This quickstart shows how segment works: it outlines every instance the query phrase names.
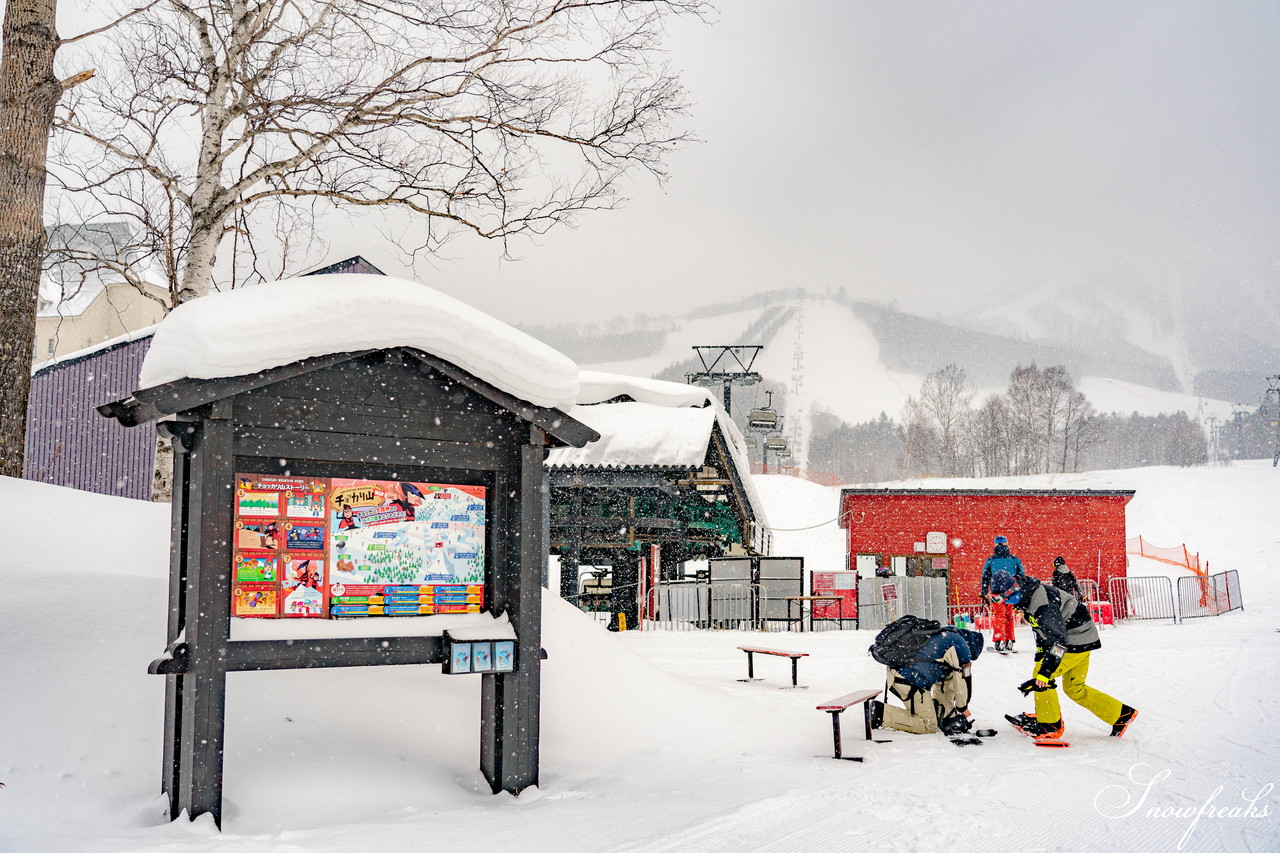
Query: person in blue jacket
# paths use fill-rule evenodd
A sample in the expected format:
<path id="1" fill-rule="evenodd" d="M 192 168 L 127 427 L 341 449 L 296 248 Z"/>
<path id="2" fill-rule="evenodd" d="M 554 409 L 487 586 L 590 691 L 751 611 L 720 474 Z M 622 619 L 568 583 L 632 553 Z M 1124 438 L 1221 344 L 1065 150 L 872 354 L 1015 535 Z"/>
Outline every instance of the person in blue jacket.
<path id="1" fill-rule="evenodd" d="M 940 731 L 949 734 L 960 734 L 972 728 L 968 706 L 972 693 L 971 665 L 983 649 L 983 637 L 981 633 L 946 626 L 923 644 L 912 663 L 895 670 L 889 669 L 889 692 L 901 699 L 904 708 L 873 700 L 871 704 L 871 720 L 873 728 L 886 727 L 907 732 L 925 734 Z"/>
<path id="2" fill-rule="evenodd" d="M 1007 537 L 999 535 L 994 538 L 995 545 L 993 555 L 986 560 L 983 568 L 981 582 L 981 597 L 990 604 L 994 649 L 999 652 L 1014 652 L 1014 608 L 990 597 L 990 584 L 994 572 L 1004 571 L 1017 578 L 1026 577 L 1021 559 L 1011 553 Z"/>

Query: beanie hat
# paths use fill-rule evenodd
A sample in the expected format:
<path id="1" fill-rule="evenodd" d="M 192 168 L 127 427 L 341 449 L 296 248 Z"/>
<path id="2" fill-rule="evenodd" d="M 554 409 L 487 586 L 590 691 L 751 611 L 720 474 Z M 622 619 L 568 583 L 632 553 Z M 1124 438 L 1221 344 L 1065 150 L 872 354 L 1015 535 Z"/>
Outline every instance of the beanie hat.
<path id="1" fill-rule="evenodd" d="M 1053 564 L 1055 568 L 1066 565 L 1066 560 L 1062 556 L 1058 556 L 1053 559 Z"/>
<path id="2" fill-rule="evenodd" d="M 1002 595 L 1012 589 L 1015 585 L 1015 580 L 1012 574 L 1002 570 L 994 573 L 990 583 L 990 591 L 995 594 Z"/>
<path id="3" fill-rule="evenodd" d="M 1008 544 L 1008 537 L 1001 535 L 997 535 L 994 540 L 994 544 Z"/>

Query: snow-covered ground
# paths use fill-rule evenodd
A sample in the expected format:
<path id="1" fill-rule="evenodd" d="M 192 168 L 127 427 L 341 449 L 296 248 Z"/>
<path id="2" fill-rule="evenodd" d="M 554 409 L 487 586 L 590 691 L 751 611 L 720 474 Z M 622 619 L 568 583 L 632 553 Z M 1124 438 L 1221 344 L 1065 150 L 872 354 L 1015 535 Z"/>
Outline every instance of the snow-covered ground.
<path id="1" fill-rule="evenodd" d="M 233 674 L 229 680 L 224 826 L 166 820 L 159 792 L 163 680 L 144 671 L 164 646 L 168 508 L 7 479 L 0 480 L 4 583 L 0 614 L 0 851 L 38 851 L 478 851 L 1137 850 L 1280 850 L 1280 684 L 1274 676 L 1280 649 L 1280 473 L 1262 461 L 1221 468 L 1156 468 L 995 481 L 929 481 L 930 485 L 1134 488 L 1127 528 L 1162 546 L 1186 543 L 1219 570 L 1239 569 L 1246 610 L 1183 624 L 1135 624 L 1106 629 L 1089 681 L 1142 710 L 1128 736 L 1111 740 L 1104 725 L 1068 701 L 1065 711 L 1071 750 L 1040 750 L 1009 730 L 1000 715 L 1028 707 L 1013 687 L 1027 677 L 1031 656 L 983 656 L 976 665 L 975 715 L 1001 735 L 959 750 L 939 736 L 892 735 L 892 744 L 863 745 L 851 718 L 846 749 L 867 755 L 865 764 L 832 761 L 829 718 L 814 707 L 819 701 L 882 682 L 882 671 L 866 655 L 868 631 L 769 635 L 768 645 L 810 652 L 799 668 L 803 690 L 789 690 L 785 661 L 758 661 L 762 682 L 746 683 L 741 643 L 763 641 L 749 632 L 611 633 L 556 599 L 546 604 L 541 785 L 517 797 L 491 795 L 478 770 L 479 682 L 428 666 Z M 811 568 L 843 563 L 834 490 L 784 477 L 757 478 L 780 554 L 802 554 Z"/>

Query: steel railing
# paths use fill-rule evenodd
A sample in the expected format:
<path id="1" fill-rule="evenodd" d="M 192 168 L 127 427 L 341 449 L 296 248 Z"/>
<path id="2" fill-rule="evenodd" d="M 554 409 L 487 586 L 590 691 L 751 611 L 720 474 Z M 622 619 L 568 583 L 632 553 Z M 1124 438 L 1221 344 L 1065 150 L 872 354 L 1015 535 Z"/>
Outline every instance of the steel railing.
<path id="1" fill-rule="evenodd" d="M 752 627 L 753 590 L 749 582 L 670 581 L 658 584 L 655 589 L 657 594 L 657 618 L 643 620 L 641 626 L 643 630 L 659 630 L 674 631 L 718 628 L 723 629 L 746 629 Z"/>
<path id="2" fill-rule="evenodd" d="M 1243 604 L 1237 570 L 1231 570 L 1205 577 L 1184 577 L 1178 579 L 1178 599 L 1182 619 L 1219 615 L 1237 609 L 1243 609 Z"/>
<path id="3" fill-rule="evenodd" d="M 1079 585 L 1084 598 L 1085 603 L 1102 600 L 1100 598 L 1100 588 L 1098 582 L 1093 580 L 1085 578 L 1086 579 L 1076 579 Z"/>
<path id="4" fill-rule="evenodd" d="M 1168 577 L 1152 576 L 1148 577 L 1127 577 L 1110 579 L 1108 589 L 1114 620 L 1168 619 L 1178 622 L 1173 594 L 1172 583 Z"/>

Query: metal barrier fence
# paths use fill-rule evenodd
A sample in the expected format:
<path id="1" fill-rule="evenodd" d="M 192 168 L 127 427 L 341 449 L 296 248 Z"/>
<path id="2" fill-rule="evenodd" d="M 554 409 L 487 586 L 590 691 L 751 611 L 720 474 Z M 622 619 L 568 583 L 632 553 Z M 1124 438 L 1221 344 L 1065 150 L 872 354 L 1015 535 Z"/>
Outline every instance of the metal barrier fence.
<path id="1" fill-rule="evenodd" d="M 882 597 L 882 588 L 885 583 L 895 583 L 898 595 L 894 609 L 896 616 L 911 614 L 924 618 L 935 619 L 941 622 L 948 619 L 947 583 L 945 578 L 916 577 L 891 577 L 887 578 L 868 578 L 860 580 L 858 590 L 858 628 L 880 631 L 888 621 L 887 609 Z"/>
<path id="2" fill-rule="evenodd" d="M 1098 582 L 1091 579 L 1078 579 L 1078 583 L 1081 589 L 1085 602 L 1100 601 L 1100 588 Z"/>
<path id="3" fill-rule="evenodd" d="M 1168 577 L 1154 576 L 1150 577 L 1133 577 L 1111 578 L 1108 589 L 1114 619 L 1171 619 L 1176 623 L 1178 619 L 1173 596 L 1172 583 Z"/>
<path id="4" fill-rule="evenodd" d="M 1178 579 L 1178 600 L 1182 619 L 1219 615 L 1237 609 L 1243 609 L 1243 604 L 1237 571 L 1232 570 L 1204 577 L 1184 577 Z"/>
<path id="5" fill-rule="evenodd" d="M 966 626 L 972 629 L 988 629 L 990 625 L 990 609 L 988 605 L 982 603 L 969 605 L 952 605 L 947 608 L 948 622 L 953 625 L 957 625 L 957 619 L 962 617 Z"/>
<path id="6" fill-rule="evenodd" d="M 753 590 L 750 583 L 732 583 L 697 581 L 672 581 L 657 585 L 657 617 L 642 621 L 641 630 L 659 630 L 674 631 L 716 628 L 725 629 L 747 629 L 752 627 Z"/>

